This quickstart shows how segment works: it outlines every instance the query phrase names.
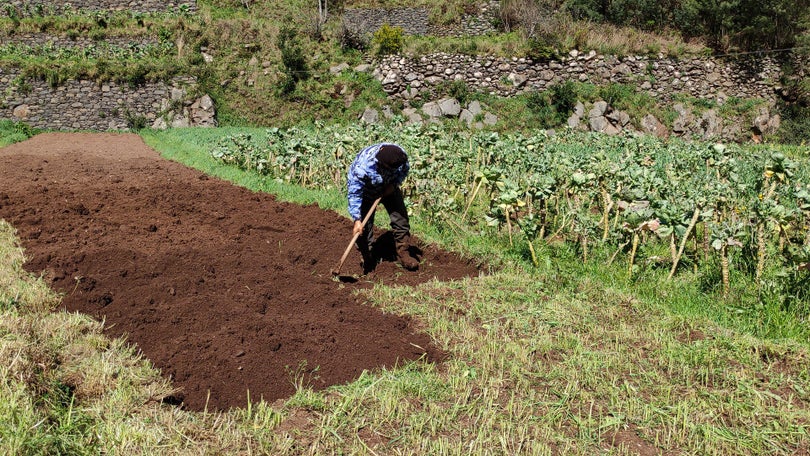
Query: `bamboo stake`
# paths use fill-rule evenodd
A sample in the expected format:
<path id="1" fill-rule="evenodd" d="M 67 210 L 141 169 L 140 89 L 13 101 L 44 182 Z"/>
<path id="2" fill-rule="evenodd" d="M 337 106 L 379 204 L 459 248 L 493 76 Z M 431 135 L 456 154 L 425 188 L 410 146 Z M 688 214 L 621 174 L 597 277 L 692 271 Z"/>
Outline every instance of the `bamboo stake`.
<path id="1" fill-rule="evenodd" d="M 669 246 L 671 258 L 672 261 L 674 265 L 674 263 L 677 256 L 677 249 L 674 230 L 673 231 L 669 237 Z"/>
<path id="2" fill-rule="evenodd" d="M 583 254 L 583 264 L 587 263 L 588 257 L 588 241 L 587 236 L 582 235 L 581 237 L 580 235 L 580 241 Z"/>

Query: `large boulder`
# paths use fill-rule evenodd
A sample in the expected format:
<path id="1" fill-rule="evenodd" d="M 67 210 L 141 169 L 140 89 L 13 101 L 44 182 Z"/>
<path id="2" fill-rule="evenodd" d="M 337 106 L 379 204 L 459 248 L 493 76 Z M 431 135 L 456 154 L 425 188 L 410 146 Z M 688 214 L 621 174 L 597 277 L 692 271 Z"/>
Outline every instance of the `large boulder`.
<path id="1" fill-rule="evenodd" d="M 778 130 L 781 124 L 781 117 L 777 114 L 772 116 L 767 108 L 761 108 L 757 116 L 753 119 L 752 126 L 753 133 L 760 136 L 773 134 Z"/>
<path id="2" fill-rule="evenodd" d="M 461 110 L 461 106 L 458 100 L 454 98 L 446 98 L 438 101 L 439 107 L 443 116 L 450 117 L 456 117 L 460 114 Z"/>

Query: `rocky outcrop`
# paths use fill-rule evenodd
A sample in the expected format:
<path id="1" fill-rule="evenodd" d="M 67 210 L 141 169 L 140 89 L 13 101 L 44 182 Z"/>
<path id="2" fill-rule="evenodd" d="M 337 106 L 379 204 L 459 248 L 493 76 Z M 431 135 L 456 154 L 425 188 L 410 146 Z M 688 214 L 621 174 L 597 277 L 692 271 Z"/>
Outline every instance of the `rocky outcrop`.
<path id="1" fill-rule="evenodd" d="M 778 130 L 780 119 L 779 114 L 774 114 L 766 107 L 761 107 L 758 114 L 748 126 L 743 119 L 721 117 L 715 109 L 709 109 L 697 115 L 680 103 L 676 103 L 673 108 L 677 115 L 670 130 L 653 114 L 646 114 L 642 119 L 632 119 L 628 113 L 614 109 L 602 100 L 592 104 L 585 118 L 586 106 L 580 102 L 566 124 L 569 128 L 615 135 L 625 132 L 638 132 L 662 138 L 673 136 L 689 139 L 739 141 L 752 139 L 759 140 L 764 136 L 773 134 Z"/>

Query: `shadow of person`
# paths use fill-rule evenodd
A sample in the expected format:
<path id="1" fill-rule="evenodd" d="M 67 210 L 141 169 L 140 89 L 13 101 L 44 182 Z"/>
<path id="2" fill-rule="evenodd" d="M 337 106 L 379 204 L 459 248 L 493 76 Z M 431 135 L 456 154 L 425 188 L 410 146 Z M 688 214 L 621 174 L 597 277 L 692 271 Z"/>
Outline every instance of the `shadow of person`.
<path id="1" fill-rule="evenodd" d="M 379 262 L 398 262 L 398 259 L 396 251 L 396 243 L 392 232 L 389 230 L 378 237 L 374 242 L 372 249 L 372 253 Z M 423 250 L 413 243 L 412 243 L 409 249 L 409 253 L 416 259 L 421 262 L 424 253 Z"/>

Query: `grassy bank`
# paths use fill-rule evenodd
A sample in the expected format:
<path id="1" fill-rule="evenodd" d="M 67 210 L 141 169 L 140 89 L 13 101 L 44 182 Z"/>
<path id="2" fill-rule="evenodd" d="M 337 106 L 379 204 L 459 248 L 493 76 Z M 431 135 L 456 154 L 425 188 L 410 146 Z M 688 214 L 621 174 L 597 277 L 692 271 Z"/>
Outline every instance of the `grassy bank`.
<path id="1" fill-rule="evenodd" d="M 434 282 L 414 288 L 378 287 L 361 294 L 368 304 L 393 313 L 413 315 L 450 357 L 441 365 L 414 363 L 362 375 L 356 381 L 318 392 L 291 376 L 298 392 L 288 400 L 220 413 L 187 413 L 159 402 L 172 388 L 122 341 L 104 338 L 101 324 L 81 316 L 55 311 L 59 298 L 20 267 L 25 258 L 11 227 L 0 223 L 0 405 L 0 454 L 70 453 L 161 454 L 677 454 L 800 454 L 810 450 L 807 421 L 810 392 L 807 339 L 800 334 L 779 333 L 765 339 L 745 320 L 721 317 L 728 312 L 712 310 L 686 282 L 657 282 L 641 287 L 608 270 L 579 264 L 578 255 L 550 247 L 539 251 L 541 267 L 528 267 L 525 260 L 503 248 L 505 239 L 474 237 L 435 229 L 416 219 L 415 231 L 431 240 L 475 254 L 498 256 L 502 268 L 491 276 L 448 283 Z M 210 147 L 222 130 L 181 130 L 142 133 L 145 141 L 165 156 L 257 191 L 273 191 L 283 198 L 345 212 L 342 192 L 307 190 L 225 166 L 210 158 Z"/>

